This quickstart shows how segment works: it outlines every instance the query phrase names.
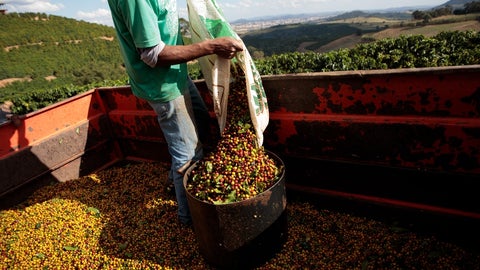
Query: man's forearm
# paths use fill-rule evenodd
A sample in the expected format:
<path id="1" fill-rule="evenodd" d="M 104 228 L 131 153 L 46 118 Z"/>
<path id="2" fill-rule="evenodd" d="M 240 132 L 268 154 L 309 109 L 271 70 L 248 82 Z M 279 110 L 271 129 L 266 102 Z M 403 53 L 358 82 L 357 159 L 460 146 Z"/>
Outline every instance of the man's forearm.
<path id="1" fill-rule="evenodd" d="M 175 64 L 184 63 L 206 55 L 215 54 L 223 58 L 230 59 L 234 57 L 236 52 L 244 50 L 241 42 L 232 38 L 223 37 L 221 38 L 212 39 L 188 45 L 174 46 L 165 46 L 158 56 L 158 60 L 156 66 L 167 66 Z"/>
<path id="2" fill-rule="evenodd" d="M 213 50 L 209 47 L 207 42 L 199 42 L 201 43 L 190 44 L 192 45 L 170 46 L 165 46 L 158 56 L 158 60 L 156 66 L 167 66 L 176 64 L 183 63 L 193 60 L 206 55 L 213 54 Z"/>

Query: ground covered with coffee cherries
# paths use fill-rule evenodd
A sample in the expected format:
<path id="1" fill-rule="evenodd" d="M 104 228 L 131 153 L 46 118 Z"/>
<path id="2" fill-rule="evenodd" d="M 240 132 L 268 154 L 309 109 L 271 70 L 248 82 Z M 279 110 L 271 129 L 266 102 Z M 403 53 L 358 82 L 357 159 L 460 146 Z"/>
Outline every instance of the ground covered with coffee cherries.
<path id="1" fill-rule="evenodd" d="M 64 183 L 55 184 L 40 189 L 27 202 L 0 212 L 0 269 L 213 269 L 204 260 L 198 249 L 193 229 L 177 223 L 175 198 L 165 193 L 163 184 L 167 174 L 167 165 L 159 163 L 140 163 L 114 168 Z M 287 206 L 288 237 L 282 249 L 257 269 L 446 269 L 480 269 L 480 254 L 437 238 L 392 227 L 388 224 L 362 217 L 322 209 L 307 202 L 289 200 Z"/>

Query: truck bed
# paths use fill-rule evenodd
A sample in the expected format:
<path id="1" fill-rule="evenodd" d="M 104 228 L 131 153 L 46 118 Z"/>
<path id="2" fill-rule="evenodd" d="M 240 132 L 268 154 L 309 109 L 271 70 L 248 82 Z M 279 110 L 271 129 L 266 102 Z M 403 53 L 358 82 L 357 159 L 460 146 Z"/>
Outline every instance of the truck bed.
<path id="1" fill-rule="evenodd" d="M 340 206 L 372 205 L 388 209 L 400 209 L 423 215 L 433 215 L 464 220 L 470 223 L 480 221 L 480 197 L 476 188 L 480 179 L 480 65 L 468 66 L 387 70 L 334 72 L 265 76 L 261 78 L 269 101 L 270 123 L 264 134 L 264 147 L 282 157 L 286 167 L 286 184 L 289 192 L 309 195 L 317 201 Z M 8 207 L 21 201 L 38 187 L 54 181 L 67 181 L 127 161 L 160 161 L 169 162 L 170 158 L 154 113 L 147 103 L 132 96 L 129 86 L 97 88 L 35 112 L 20 116 L 19 126 L 10 121 L 0 125 L 0 206 Z M 203 80 L 196 82 L 210 109 L 213 103 Z M 212 109 L 211 117 L 212 143 L 218 138 L 218 126 Z"/>

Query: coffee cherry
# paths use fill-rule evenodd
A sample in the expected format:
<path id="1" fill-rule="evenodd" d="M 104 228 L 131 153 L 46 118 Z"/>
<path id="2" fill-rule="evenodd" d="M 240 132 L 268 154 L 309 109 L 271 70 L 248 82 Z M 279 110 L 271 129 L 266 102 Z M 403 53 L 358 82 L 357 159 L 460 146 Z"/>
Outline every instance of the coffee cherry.
<path id="1" fill-rule="evenodd" d="M 202 159 L 191 172 L 191 177 L 187 183 L 187 192 L 204 201 L 220 204 L 241 201 L 255 196 L 265 191 L 277 182 L 281 169 L 268 154 L 263 147 L 257 144 L 257 139 L 253 124 L 251 120 L 247 99 L 247 92 L 244 75 L 240 67 L 234 67 L 232 71 L 233 81 L 230 85 L 230 90 L 228 100 L 228 110 L 225 128 L 215 149 Z"/>

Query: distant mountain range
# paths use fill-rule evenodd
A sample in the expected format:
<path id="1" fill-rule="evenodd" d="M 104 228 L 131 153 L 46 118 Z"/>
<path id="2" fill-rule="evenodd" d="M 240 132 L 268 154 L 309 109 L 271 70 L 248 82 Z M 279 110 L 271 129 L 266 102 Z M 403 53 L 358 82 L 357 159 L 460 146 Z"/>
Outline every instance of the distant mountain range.
<path id="1" fill-rule="evenodd" d="M 372 16 L 376 14 L 383 14 L 385 17 L 385 13 L 389 13 L 388 17 L 398 17 L 400 18 L 406 16 L 405 13 L 409 14 L 413 11 L 418 10 L 426 10 L 438 8 L 448 5 L 453 7 L 453 9 L 459 9 L 463 8 L 466 3 L 472 2 L 477 0 L 449 0 L 443 4 L 436 6 L 407 6 L 403 7 L 391 8 L 379 10 L 367 10 L 344 12 L 325 12 L 313 13 L 291 14 L 285 14 L 272 16 L 268 16 L 258 17 L 247 19 L 240 19 L 232 22 L 232 24 L 243 24 L 253 22 L 280 20 L 296 19 L 316 17 L 321 18 L 331 18 L 336 16 L 341 17 L 345 14 L 349 14 L 351 18 L 350 13 L 355 12 L 362 12 L 362 16 L 369 15 L 367 16 Z"/>

